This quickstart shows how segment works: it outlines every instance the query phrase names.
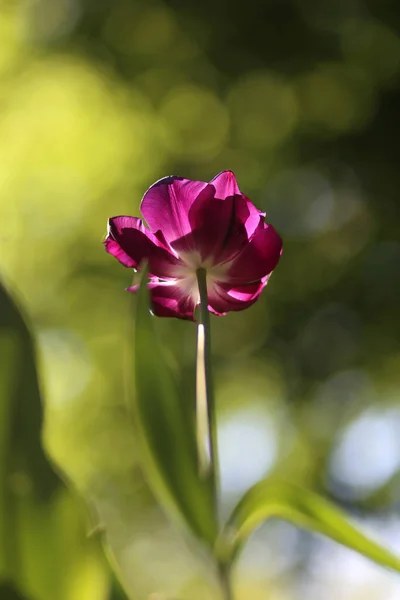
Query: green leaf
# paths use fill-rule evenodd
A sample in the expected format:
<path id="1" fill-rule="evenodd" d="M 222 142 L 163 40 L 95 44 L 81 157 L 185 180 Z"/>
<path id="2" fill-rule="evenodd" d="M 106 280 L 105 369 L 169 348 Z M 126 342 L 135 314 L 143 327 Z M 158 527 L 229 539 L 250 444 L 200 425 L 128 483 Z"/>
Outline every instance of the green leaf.
<path id="1" fill-rule="evenodd" d="M 201 480 L 199 474 L 195 427 L 195 408 L 193 399 L 183 397 L 175 379 L 164 358 L 154 327 L 155 318 L 150 315 L 148 292 L 144 282 L 148 279 L 145 273 L 138 293 L 135 330 L 134 366 L 135 370 L 136 393 L 131 397 L 138 437 L 140 441 L 143 467 L 149 482 L 162 504 L 184 522 L 198 538 L 210 545 L 216 540 L 216 517 L 214 513 L 213 486 L 210 476 Z"/>
<path id="2" fill-rule="evenodd" d="M 6 593 L 12 598 L 26 597 L 38 600 L 84 600 L 105 598 L 108 591 L 108 571 L 104 569 L 104 561 L 99 551 L 99 544 L 87 539 L 85 518 L 82 513 L 80 504 L 53 469 L 42 447 L 41 436 L 43 409 L 36 366 L 34 342 L 22 313 L 10 294 L 0 282 L 0 586 L 0 598 L 7 598 Z"/>
<path id="3" fill-rule="evenodd" d="M 218 557 L 222 565 L 230 565 L 237 555 L 246 540 L 257 527 L 265 520 L 272 517 L 284 519 L 302 528 L 322 534 L 362 554 L 380 565 L 400 571 L 400 559 L 379 544 L 370 539 L 349 522 L 344 514 L 330 502 L 316 494 L 291 484 L 269 480 L 264 480 L 252 487 L 244 496 L 234 510 L 223 530 L 217 544 Z"/>
<path id="4" fill-rule="evenodd" d="M 127 600 L 127 597 L 124 592 L 119 582 L 115 577 L 112 581 L 112 583 L 108 600 Z"/>
<path id="5" fill-rule="evenodd" d="M 19 310 L 14 301 L 0 282 L 0 576 L 12 579 L 15 574 L 20 557 L 15 534 L 18 519 L 16 498 L 28 492 L 35 501 L 39 502 L 48 500 L 60 483 L 58 478 L 52 469 L 42 449 L 41 442 L 42 410 L 31 335 Z"/>

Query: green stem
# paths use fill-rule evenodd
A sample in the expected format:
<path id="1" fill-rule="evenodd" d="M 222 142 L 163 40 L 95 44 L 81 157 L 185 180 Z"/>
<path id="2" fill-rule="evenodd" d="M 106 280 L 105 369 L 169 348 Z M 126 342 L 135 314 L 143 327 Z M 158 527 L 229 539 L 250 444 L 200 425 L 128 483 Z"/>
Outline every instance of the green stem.
<path id="1" fill-rule="evenodd" d="M 197 440 L 200 474 L 212 478 L 214 494 L 215 513 L 218 519 L 219 471 L 217 441 L 216 413 L 212 375 L 211 354 L 211 338 L 210 315 L 208 308 L 208 299 L 206 269 L 200 268 L 196 272 L 200 299 L 200 316 L 198 328 L 197 362 L 196 373 L 196 404 Z M 220 565 L 218 570 L 224 600 L 234 600 L 231 585 L 229 568 Z M 206 446 L 203 444 L 206 439 Z"/>
<path id="2" fill-rule="evenodd" d="M 211 362 L 211 342 L 210 315 L 208 309 L 208 300 L 206 276 L 206 270 L 201 268 L 196 271 L 200 298 L 200 317 L 198 331 L 197 370 L 197 429 L 200 472 L 204 474 L 210 474 L 213 479 L 213 484 L 215 495 L 215 507 L 217 512 L 218 473 L 217 433 Z M 204 448 L 204 439 L 208 445 Z"/>
<path id="3" fill-rule="evenodd" d="M 223 594 L 223 599 L 226 600 L 234 600 L 233 591 L 232 591 L 230 574 L 230 570 L 225 568 L 220 568 L 220 581 Z"/>

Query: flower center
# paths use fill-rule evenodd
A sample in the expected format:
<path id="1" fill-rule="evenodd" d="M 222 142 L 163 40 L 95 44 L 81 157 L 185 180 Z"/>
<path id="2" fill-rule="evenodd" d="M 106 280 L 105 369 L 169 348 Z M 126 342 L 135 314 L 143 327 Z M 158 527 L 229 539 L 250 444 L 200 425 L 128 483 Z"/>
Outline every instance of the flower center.
<path id="1" fill-rule="evenodd" d="M 191 252 L 183 252 L 179 253 L 179 257 L 184 264 L 174 269 L 174 275 L 176 278 L 175 284 L 186 294 L 190 295 L 197 305 L 200 301 L 197 277 L 197 269 L 204 269 L 206 272 L 207 289 L 208 293 L 212 292 L 217 282 L 225 280 L 229 266 L 220 264 L 215 265 L 212 257 L 202 260 L 201 255 L 196 251 Z"/>

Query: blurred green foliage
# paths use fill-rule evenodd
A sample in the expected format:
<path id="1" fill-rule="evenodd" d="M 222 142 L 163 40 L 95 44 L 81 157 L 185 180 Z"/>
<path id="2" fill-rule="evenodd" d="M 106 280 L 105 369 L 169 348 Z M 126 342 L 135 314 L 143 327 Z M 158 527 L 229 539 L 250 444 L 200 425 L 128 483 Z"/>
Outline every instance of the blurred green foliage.
<path id="1" fill-rule="evenodd" d="M 137 465 L 136 443 L 126 413 L 123 372 L 131 298 L 124 291 L 132 276 L 102 251 L 101 243 L 107 217 L 119 214 L 137 215 L 141 196 L 151 182 L 169 173 L 206 181 L 225 168 L 234 170 L 241 187 L 280 232 L 284 240 L 284 256 L 261 300 L 245 313 L 212 319 L 224 497 L 227 509 L 258 477 L 271 472 L 324 493 L 365 521 L 378 537 L 396 549 L 400 524 L 397 514 L 400 485 L 399 406 L 400 365 L 398 299 L 400 291 L 399 144 L 400 11 L 392 1 L 359 0 L 210 2 L 107 0 L 0 0 L 0 271 L 28 311 L 37 339 L 46 408 L 45 435 L 47 449 L 63 470 L 96 506 L 125 584 L 135 599 L 162 592 L 169 598 L 217 598 L 206 564 L 192 553 L 157 505 Z M 400 581 L 335 546 L 273 522 L 257 534 L 242 558 L 237 575 L 238 599 L 281 598 L 388 600 L 400 596 Z M 24 434 L 16 434 L 2 417 L 0 442 L 21 449 L 5 464 L 17 489 L 27 490 L 19 469 L 37 469 L 24 506 L 30 525 L 21 529 L 36 574 L 66 534 L 77 556 L 84 556 L 100 578 L 109 576 L 91 555 L 75 521 L 75 511 L 57 490 L 50 496 L 52 475 L 37 442 L 39 419 L 36 409 L 22 411 L 3 391 L 15 354 L 1 345 L 1 414 L 12 409 Z M 188 398 L 194 388 L 195 327 L 188 323 L 158 320 L 155 324 Z M 84 600 L 101 596 L 79 572 L 69 578 Z M 48 592 L 32 585 L 39 600 Z M 42 510 L 49 497 L 54 508 Z M 7 333 L 0 343 L 12 345 Z M 18 381 L 23 388 L 29 374 Z"/>
<path id="2" fill-rule="evenodd" d="M 230 569 L 233 562 L 242 550 L 248 538 L 263 522 L 272 517 L 281 518 L 307 530 L 320 533 L 360 553 L 385 567 L 400 571 L 400 559 L 390 552 L 367 537 L 350 523 L 345 514 L 340 512 L 336 507 L 317 494 L 285 482 L 275 481 L 270 478 L 258 482 L 247 491 L 236 506 L 223 528 L 217 547 L 221 562 Z"/>
<path id="3" fill-rule="evenodd" d="M 0 282 L 0 343 L 2 359 L 0 365 L 1 432 L 0 437 L 0 584 L 5 583 L 0 598 L 20 598 L 18 590 L 29 598 L 41 600 L 51 600 L 55 597 L 65 600 L 106 597 L 108 591 L 107 580 L 97 544 L 86 537 L 84 516 L 76 500 L 67 490 L 52 468 L 42 449 L 41 442 L 42 406 L 36 369 L 33 342 L 28 329 L 14 301 Z"/>
<path id="4" fill-rule="evenodd" d="M 137 439 L 141 446 L 140 453 L 140 461 L 147 478 L 173 516 L 211 549 L 214 545 L 217 535 L 217 517 L 215 507 L 216 491 L 214 487 L 214 480 L 210 472 L 199 475 L 199 460 L 196 439 L 196 415 L 193 404 L 194 391 L 188 395 L 183 395 L 174 375 L 164 357 L 155 330 L 154 319 L 149 311 L 150 301 L 146 283 L 148 279 L 147 270 L 142 276 L 142 282 L 138 293 L 133 350 L 134 359 L 132 369 L 136 383 L 136 391 L 128 384 L 128 394 Z"/>

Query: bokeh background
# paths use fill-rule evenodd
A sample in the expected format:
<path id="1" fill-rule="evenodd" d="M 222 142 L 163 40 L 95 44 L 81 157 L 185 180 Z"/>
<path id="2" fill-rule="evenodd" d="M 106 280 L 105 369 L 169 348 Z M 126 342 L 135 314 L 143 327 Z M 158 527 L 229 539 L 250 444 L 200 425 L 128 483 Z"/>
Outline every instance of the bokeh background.
<path id="1" fill-rule="evenodd" d="M 35 337 L 46 407 L 44 436 L 47 449 L 61 473 L 84 494 L 103 525 L 121 577 L 132 598 L 218 599 L 204 564 L 164 516 L 142 478 L 125 405 L 124 358 L 132 300 L 125 291 L 132 274 L 104 252 L 102 245 L 108 216 L 137 213 L 141 197 L 149 185 L 167 173 L 207 181 L 223 169 L 234 170 L 240 186 L 280 232 L 284 241 L 283 257 L 260 301 L 248 311 L 212 319 L 224 504 L 226 511 L 255 480 L 271 472 L 323 493 L 350 512 L 374 537 L 400 552 L 400 317 L 400 201 L 400 7 L 387 0 L 192 1 L 188 0 L 0 0 L 0 274 L 29 317 Z M 270 522 L 254 536 L 234 574 L 238 600 L 394 600 L 400 597 L 400 578 L 335 544 L 280 522 Z M 62 491 L 43 512 L 32 510 L 25 526 L 37 536 L 25 551 L 30 570 L 21 580 L 21 587 L 32 600 L 104 600 L 111 598 L 109 571 L 94 538 L 86 539 L 84 520 L 78 527 L 69 492 Z M 156 323 L 170 360 L 193 402 L 195 326 L 186 322 L 160 320 Z M 30 508 L 29 480 L 17 471 L 13 477 L 14 496 Z M 46 560 L 58 560 L 60 572 L 69 566 L 67 587 Z M 45 530 L 57 537 L 58 551 L 49 551 Z"/>

